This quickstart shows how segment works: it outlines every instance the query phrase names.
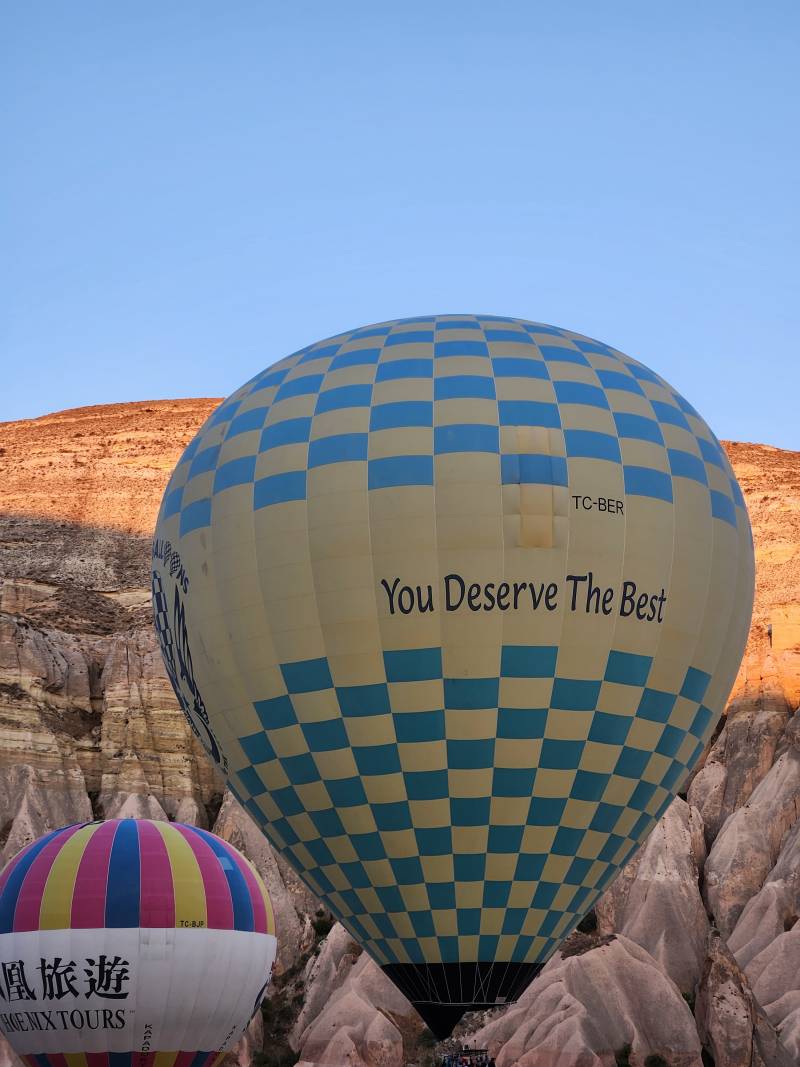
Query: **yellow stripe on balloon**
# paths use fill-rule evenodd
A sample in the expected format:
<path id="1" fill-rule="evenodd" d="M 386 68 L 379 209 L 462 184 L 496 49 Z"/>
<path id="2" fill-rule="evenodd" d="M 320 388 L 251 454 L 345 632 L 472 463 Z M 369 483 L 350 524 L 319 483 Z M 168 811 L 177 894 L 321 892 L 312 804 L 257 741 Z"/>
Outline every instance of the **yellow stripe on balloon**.
<path id="1" fill-rule="evenodd" d="M 86 1056 L 84 1052 L 68 1052 L 63 1054 L 66 1061 L 67 1067 L 88 1067 Z"/>
<path id="2" fill-rule="evenodd" d="M 176 927 L 189 926 L 205 926 L 207 921 L 206 897 L 204 884 L 199 866 L 191 847 L 183 836 L 167 823 L 154 822 L 165 842 L 172 872 L 175 901 L 175 919 Z"/>
<path id="3" fill-rule="evenodd" d="M 68 929 L 71 925 L 71 914 L 74 890 L 78 869 L 88 843 L 92 836 L 99 828 L 102 823 L 93 823 L 82 828 L 74 833 L 59 852 L 49 872 L 42 897 L 40 908 L 39 930 Z"/>
<path id="4" fill-rule="evenodd" d="M 152 1067 L 173 1067 L 179 1053 L 175 1051 L 160 1051 L 155 1054 L 155 1056 Z"/>

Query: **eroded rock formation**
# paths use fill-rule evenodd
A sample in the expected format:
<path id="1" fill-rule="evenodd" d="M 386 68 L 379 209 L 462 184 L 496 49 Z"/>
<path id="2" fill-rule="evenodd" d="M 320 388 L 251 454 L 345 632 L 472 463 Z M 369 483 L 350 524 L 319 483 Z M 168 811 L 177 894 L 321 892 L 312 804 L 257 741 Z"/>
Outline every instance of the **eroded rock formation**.
<path id="1" fill-rule="evenodd" d="M 0 426 L 0 846 L 5 857 L 54 826 L 95 816 L 128 815 L 178 819 L 211 827 L 250 856 L 268 883 L 281 933 L 273 995 L 230 1061 L 254 1067 L 280 1038 L 304 1063 L 400 1066 L 433 1063 L 433 1043 L 403 998 L 337 925 L 319 948 L 330 921 L 217 779 L 176 707 L 149 625 L 149 539 L 163 487 L 178 456 L 217 401 L 189 400 L 96 407 Z M 684 800 L 676 800 L 645 846 L 597 906 L 597 933 L 574 935 L 516 1006 L 467 1020 L 465 1032 L 496 1051 L 498 1067 L 605 1067 L 617 1061 L 699 1067 L 701 1044 L 719 1067 L 779 1067 L 800 1062 L 800 773 L 798 769 L 800 681 L 800 454 L 735 442 L 726 446 L 746 497 L 753 523 L 757 562 L 756 608 L 748 647 L 724 722 Z M 17 1062 L 0 1043 L 8 1067 Z"/>

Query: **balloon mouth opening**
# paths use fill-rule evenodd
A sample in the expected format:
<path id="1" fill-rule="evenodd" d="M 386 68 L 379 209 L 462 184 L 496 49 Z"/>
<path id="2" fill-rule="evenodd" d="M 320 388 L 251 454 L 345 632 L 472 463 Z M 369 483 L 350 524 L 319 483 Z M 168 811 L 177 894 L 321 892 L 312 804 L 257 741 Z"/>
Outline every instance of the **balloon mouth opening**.
<path id="1" fill-rule="evenodd" d="M 381 968 L 408 999 L 436 1038 L 441 1041 L 450 1036 L 463 1015 L 472 1011 L 485 1011 L 504 1006 L 516 1000 L 541 970 L 543 964 L 500 961 L 483 961 L 471 963 L 425 964 L 387 964 Z"/>

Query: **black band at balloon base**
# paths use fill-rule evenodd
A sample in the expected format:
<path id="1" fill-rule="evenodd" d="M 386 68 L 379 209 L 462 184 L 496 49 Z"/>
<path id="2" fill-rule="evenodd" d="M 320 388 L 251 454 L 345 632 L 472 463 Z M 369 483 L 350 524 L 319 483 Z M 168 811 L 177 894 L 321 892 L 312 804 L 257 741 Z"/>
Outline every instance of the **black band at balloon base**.
<path id="1" fill-rule="evenodd" d="M 410 1001 L 437 1039 L 442 1040 L 450 1035 L 460 1019 L 467 1012 L 497 1007 L 515 1001 L 541 970 L 542 964 L 504 962 L 479 962 L 475 963 L 421 964 L 389 964 L 381 968 Z"/>

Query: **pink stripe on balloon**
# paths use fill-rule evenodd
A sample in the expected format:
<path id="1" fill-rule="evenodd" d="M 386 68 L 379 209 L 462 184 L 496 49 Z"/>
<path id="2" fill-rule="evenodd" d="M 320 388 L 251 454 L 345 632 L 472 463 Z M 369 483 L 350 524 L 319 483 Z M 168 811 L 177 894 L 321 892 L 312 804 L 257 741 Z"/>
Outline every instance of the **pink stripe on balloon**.
<path id="1" fill-rule="evenodd" d="M 82 826 L 76 825 L 55 836 L 36 857 L 24 876 L 15 907 L 13 928 L 14 932 L 38 930 L 43 892 L 54 861 L 65 844 Z"/>
<path id="2" fill-rule="evenodd" d="M 137 825 L 139 837 L 140 871 L 140 926 L 147 928 L 175 928 L 175 894 L 172 868 L 164 838 L 155 825 L 146 821 L 139 821 Z"/>
<path id="3" fill-rule="evenodd" d="M 228 855 L 242 873 L 247 885 L 253 909 L 254 932 L 267 933 L 267 922 L 266 909 L 262 892 L 248 863 L 238 852 L 231 848 Z"/>
<path id="4" fill-rule="evenodd" d="M 116 820 L 102 824 L 89 840 L 79 865 L 73 891 L 71 914 L 71 924 L 73 928 L 105 928 L 105 916 L 109 862 L 115 834 L 119 824 Z"/>
<path id="5" fill-rule="evenodd" d="M 109 1056 L 107 1052 L 84 1052 L 87 1063 L 87 1067 L 109 1067 Z M 55 1057 L 51 1056 L 51 1067 L 62 1067 L 62 1065 L 55 1063 Z M 61 1057 L 64 1061 L 63 1067 L 67 1067 L 67 1063 L 65 1058 Z"/>
<path id="6" fill-rule="evenodd" d="M 39 839 L 35 839 L 22 849 L 6 866 L 0 874 L 0 892 L 1 894 L 6 884 L 17 865 L 21 862 L 34 846 L 38 844 Z"/>
<path id="7" fill-rule="evenodd" d="M 190 1067 L 194 1060 L 197 1054 L 196 1052 L 188 1051 L 180 1051 L 178 1054 L 172 1067 Z"/>
<path id="8" fill-rule="evenodd" d="M 196 858 L 204 884 L 207 913 L 207 928 L 233 930 L 233 905 L 228 881 L 217 857 L 211 848 L 199 835 L 194 833 L 191 829 L 178 824 L 173 824 L 173 828 L 183 835 L 189 844 Z"/>

